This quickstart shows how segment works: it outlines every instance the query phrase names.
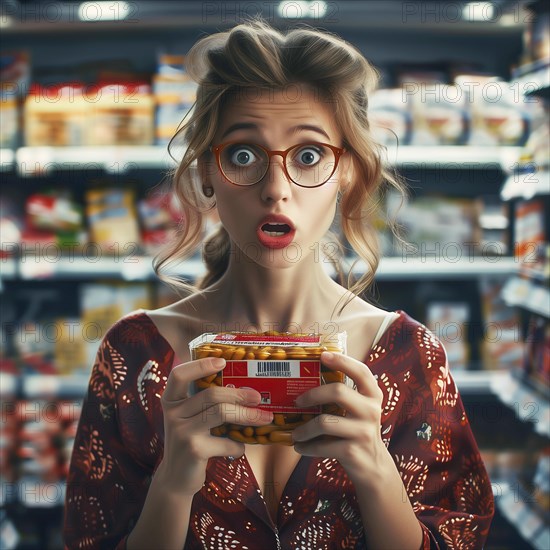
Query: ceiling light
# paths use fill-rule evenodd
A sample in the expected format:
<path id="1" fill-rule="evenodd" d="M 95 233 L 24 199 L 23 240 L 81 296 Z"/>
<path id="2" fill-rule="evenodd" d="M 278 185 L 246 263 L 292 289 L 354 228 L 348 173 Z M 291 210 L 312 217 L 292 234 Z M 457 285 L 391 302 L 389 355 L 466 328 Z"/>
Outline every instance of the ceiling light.
<path id="1" fill-rule="evenodd" d="M 282 0 L 277 7 L 277 12 L 279 17 L 289 19 L 317 19 L 325 16 L 327 9 L 327 5 L 325 1 L 321 0 Z"/>
<path id="2" fill-rule="evenodd" d="M 462 10 L 462 15 L 463 19 L 470 21 L 484 21 L 489 22 L 493 21 L 495 10 L 494 5 L 490 2 L 470 2 L 465 4 Z"/>
<path id="3" fill-rule="evenodd" d="M 120 21 L 126 19 L 129 13 L 130 7 L 129 3 L 124 1 L 98 1 L 94 2 L 84 2 L 80 4 L 78 11 L 78 16 L 81 21 L 89 22 L 102 21 Z"/>

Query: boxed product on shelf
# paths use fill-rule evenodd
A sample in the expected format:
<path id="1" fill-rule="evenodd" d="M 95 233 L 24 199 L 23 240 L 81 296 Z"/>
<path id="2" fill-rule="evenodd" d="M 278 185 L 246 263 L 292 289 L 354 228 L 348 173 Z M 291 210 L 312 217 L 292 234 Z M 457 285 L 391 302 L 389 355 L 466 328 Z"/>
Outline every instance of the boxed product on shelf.
<path id="1" fill-rule="evenodd" d="M 24 226 L 24 215 L 22 210 L 17 201 L 3 193 L 0 196 L 0 258 L 6 258 L 14 255 L 21 241 L 21 237 Z"/>
<path id="2" fill-rule="evenodd" d="M 46 247 L 53 242 L 60 249 L 69 248 L 74 252 L 82 248 L 87 241 L 87 234 L 83 226 L 83 218 L 82 207 L 72 197 L 70 193 L 57 190 L 32 194 L 25 199 L 26 226 L 21 239 L 27 249 L 33 250 L 42 247 Z M 50 249 L 50 253 L 56 252 Z"/>
<path id="3" fill-rule="evenodd" d="M 115 284 L 83 284 L 80 288 L 80 313 L 86 352 L 86 363 L 90 369 L 94 361 L 100 341 L 112 325 L 125 314 L 140 308 L 150 309 L 152 305 L 150 288 L 147 283 Z"/>
<path id="4" fill-rule="evenodd" d="M 546 446 L 540 453 L 534 480 L 535 486 L 534 496 L 542 511 L 550 509 L 550 446 Z"/>
<path id="5" fill-rule="evenodd" d="M 72 445 L 74 427 L 77 423 L 81 412 L 81 403 L 53 397 L 55 398 L 47 400 L 42 398 L 19 400 L 16 404 L 14 417 L 17 423 L 16 448 L 16 468 L 18 480 L 25 480 L 32 483 L 54 483 L 63 481 L 66 477 L 70 456 L 66 451 L 66 447 Z M 42 499 L 42 504 L 53 503 L 46 495 L 46 499 Z M 45 495 L 33 495 L 37 497 Z"/>
<path id="6" fill-rule="evenodd" d="M 431 302 L 427 304 L 426 319 L 426 326 L 440 339 L 446 351 L 449 367 L 453 370 L 467 370 L 470 356 L 470 347 L 468 341 L 468 325 L 470 321 L 470 311 L 468 303 L 454 302 Z"/>
<path id="7" fill-rule="evenodd" d="M 527 201 L 517 201 L 516 206 L 516 212 L 514 224 L 515 238 L 515 248 L 514 255 L 519 264 L 523 272 L 542 275 L 546 268 L 546 250 L 545 227 L 545 208 L 543 199 L 535 199 Z"/>
<path id="8" fill-rule="evenodd" d="M 61 375 L 65 375 L 89 371 L 89 366 L 86 361 L 85 338 L 81 337 L 85 334 L 83 327 L 79 318 L 59 318 L 55 320 L 55 330 L 54 361 L 57 373 Z"/>
<path id="9" fill-rule="evenodd" d="M 25 96 L 28 90 L 30 77 L 30 57 L 28 52 L 24 51 L 4 51 L 0 53 L 0 119 L 2 122 L 0 125 L 0 147 L 5 148 L 16 148 L 19 144 L 20 138 L 19 134 L 20 128 L 20 104 L 21 98 Z"/>
<path id="10" fill-rule="evenodd" d="M 0 417 L 0 482 L 14 482 L 16 474 L 14 460 L 17 432 L 17 422 L 14 414 L 9 413 L 15 409 L 15 396 L 2 395 L 2 401 L 3 413 Z"/>
<path id="11" fill-rule="evenodd" d="M 471 118 L 471 129 L 468 144 L 474 146 L 519 146 L 524 144 L 528 138 L 533 110 L 532 104 L 518 100 L 518 93 L 509 83 L 486 77 L 480 77 L 476 79 L 473 75 L 463 75 L 457 79 L 470 106 Z"/>
<path id="12" fill-rule="evenodd" d="M 442 84 L 448 82 L 448 68 L 446 64 L 436 63 L 408 63 L 399 65 L 396 69 L 395 76 L 397 85 L 403 88 L 412 90 L 419 84 L 425 85 Z"/>
<path id="13" fill-rule="evenodd" d="M 501 202 L 499 197 L 487 196 L 481 197 L 482 205 L 482 210 L 479 216 L 479 222 L 481 230 L 481 249 L 484 256 L 501 256 L 509 254 L 510 247 L 509 240 L 509 223 L 507 206 Z"/>
<path id="14" fill-rule="evenodd" d="M 25 206 L 28 225 L 36 229 L 47 229 L 65 231 L 78 230 L 82 228 L 83 219 L 81 207 L 71 197 L 69 193 L 56 191 L 48 193 L 36 193 L 32 194 L 27 197 Z"/>
<path id="15" fill-rule="evenodd" d="M 481 209 L 481 202 L 477 199 L 464 199 L 427 196 L 406 200 L 401 208 L 397 209 L 396 202 L 400 202 L 401 198 L 394 194 L 389 194 L 387 200 L 387 212 L 397 212 L 396 221 L 401 227 L 407 245 L 403 251 L 399 243 L 395 243 L 396 253 L 428 259 L 432 259 L 436 262 L 448 262 L 455 263 L 479 253 L 479 247 L 481 240 L 481 232 L 479 224 L 479 213 Z"/>
<path id="16" fill-rule="evenodd" d="M 410 143 L 412 128 L 412 119 L 410 111 L 410 104 L 405 96 L 404 90 L 400 88 L 394 89 L 378 89 L 370 96 L 368 111 L 372 128 L 377 142 L 386 145 L 407 145 Z"/>
<path id="17" fill-rule="evenodd" d="M 550 157 L 548 153 L 550 149 L 550 128 L 548 125 L 548 117 L 540 116 L 535 127 L 529 137 L 523 150 L 521 162 L 525 164 L 530 163 L 534 164 L 534 168 L 538 171 L 549 170 L 550 162 Z M 534 177 L 538 177 L 536 174 Z"/>
<path id="18" fill-rule="evenodd" d="M 142 229 L 141 235 L 144 253 L 153 255 L 158 252 L 158 247 L 168 242 L 174 238 L 177 225 L 182 221 L 182 213 L 173 194 L 168 192 L 152 192 L 142 199 L 138 201 L 138 208 Z"/>
<path id="19" fill-rule="evenodd" d="M 506 281 L 502 278 L 482 277 L 479 282 L 483 321 L 483 329 L 480 333 L 481 339 L 481 352 L 483 368 L 491 370 L 498 369 L 517 369 L 521 367 L 525 351 L 519 315 L 516 309 L 508 306 L 502 297 L 502 291 Z"/>
<path id="20" fill-rule="evenodd" d="M 526 338 L 526 352 L 524 356 L 523 369 L 524 374 L 540 393 L 547 396 L 548 388 L 550 385 L 550 324 L 543 318 L 537 315 L 532 315 L 529 320 L 528 332 Z"/>
<path id="21" fill-rule="evenodd" d="M 98 84 L 96 92 L 97 100 L 89 103 L 87 118 L 85 144 L 90 145 L 150 145 L 154 143 L 154 107 L 153 98 L 149 84 L 142 82 L 122 82 L 112 81 Z"/>
<path id="22" fill-rule="evenodd" d="M 18 103 L 18 98 L 15 92 L 2 85 L 2 89 L 0 93 L 0 119 L 2 123 L 0 126 L 0 147 L 14 149 L 18 143 L 19 120 Z"/>
<path id="23" fill-rule="evenodd" d="M 15 91 L 18 96 L 26 96 L 28 89 L 31 75 L 30 54 L 28 51 L 20 50 L 15 50 L 11 51 L 4 51 L 0 52 L 0 82 L 3 90 L 8 89 Z"/>
<path id="24" fill-rule="evenodd" d="M 51 325 L 46 321 L 28 321 L 17 324 L 13 339 L 16 355 L 17 353 L 20 374 L 30 373 L 49 374 L 56 374 L 56 369 L 53 360 L 53 355 L 55 336 L 51 331 Z"/>
<path id="25" fill-rule="evenodd" d="M 411 140 L 412 145 L 434 146 L 441 145 L 461 145 L 467 142 L 469 131 L 469 113 L 466 95 L 462 91 L 460 87 L 446 84 L 422 84 L 410 96 L 413 121 L 413 130 Z"/>
<path id="26" fill-rule="evenodd" d="M 180 124 L 192 107 L 196 99 L 197 84 L 188 76 L 185 67 L 185 55 L 160 54 L 158 61 L 157 73 L 153 77 L 153 92 L 156 108 L 155 138 L 157 144 L 166 145 L 174 135 Z"/>
<path id="27" fill-rule="evenodd" d="M 86 213 L 89 225 L 90 240 L 98 245 L 103 253 L 121 255 L 134 253 L 140 245 L 140 238 L 133 190 L 128 188 L 99 188 L 87 190 L 86 195 Z"/>
<path id="28" fill-rule="evenodd" d="M 30 146 L 79 146 L 85 144 L 85 132 L 89 123 L 88 114 L 88 104 L 83 95 L 83 84 L 78 82 L 49 85 L 33 84 L 30 89 L 24 105 L 24 125 L 25 145 Z"/>
<path id="29" fill-rule="evenodd" d="M 530 2 L 527 8 L 530 13 L 525 19 L 526 25 L 524 29 L 524 40 L 525 54 L 524 61 L 528 63 L 534 61 L 550 59 L 550 13 L 546 2 Z"/>

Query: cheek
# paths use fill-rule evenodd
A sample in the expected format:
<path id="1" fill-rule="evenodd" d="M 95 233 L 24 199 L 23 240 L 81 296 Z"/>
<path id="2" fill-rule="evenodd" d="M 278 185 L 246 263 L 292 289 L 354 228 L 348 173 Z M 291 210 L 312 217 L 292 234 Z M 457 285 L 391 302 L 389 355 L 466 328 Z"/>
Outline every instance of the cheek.
<path id="1" fill-rule="evenodd" d="M 230 234 L 232 233 L 250 219 L 251 208 L 246 206 L 246 198 L 230 191 L 236 191 L 233 189 L 218 189 L 216 191 L 217 210 L 221 221 Z"/>

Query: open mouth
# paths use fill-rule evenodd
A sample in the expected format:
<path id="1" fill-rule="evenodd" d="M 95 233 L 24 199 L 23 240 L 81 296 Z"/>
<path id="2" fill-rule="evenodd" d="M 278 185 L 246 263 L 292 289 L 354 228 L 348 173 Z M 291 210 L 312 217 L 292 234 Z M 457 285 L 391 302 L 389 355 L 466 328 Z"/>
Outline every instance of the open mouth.
<path id="1" fill-rule="evenodd" d="M 261 228 L 262 232 L 269 236 L 273 237 L 277 237 L 285 235 L 291 231 L 291 227 L 287 224 L 281 223 L 265 223 Z"/>

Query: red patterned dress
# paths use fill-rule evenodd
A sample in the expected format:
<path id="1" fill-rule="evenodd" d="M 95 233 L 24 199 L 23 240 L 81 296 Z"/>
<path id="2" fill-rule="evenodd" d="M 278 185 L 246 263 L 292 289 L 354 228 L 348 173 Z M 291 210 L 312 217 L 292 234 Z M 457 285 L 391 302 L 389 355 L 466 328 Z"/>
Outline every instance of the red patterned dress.
<path id="1" fill-rule="evenodd" d="M 428 329 L 401 311 L 364 361 L 377 376 L 384 393 L 381 432 L 398 469 L 424 533 L 423 549 L 482 549 L 494 511 L 492 489 L 447 362 L 443 346 Z M 141 511 L 152 475 L 163 456 L 163 421 L 160 399 L 175 358 L 173 350 L 144 311 L 139 310 L 124 317 L 109 330 L 99 347 L 74 446 L 66 494 L 65 541 L 66 549 L 87 548 L 122 549 Z M 364 533 L 354 487 L 335 459 L 301 457 L 282 494 L 276 524 L 272 521 L 246 456 L 234 460 L 224 457 L 209 459 L 205 485 L 194 497 L 185 550 L 198 549 L 310 549 L 314 550 L 366 549 Z"/>

